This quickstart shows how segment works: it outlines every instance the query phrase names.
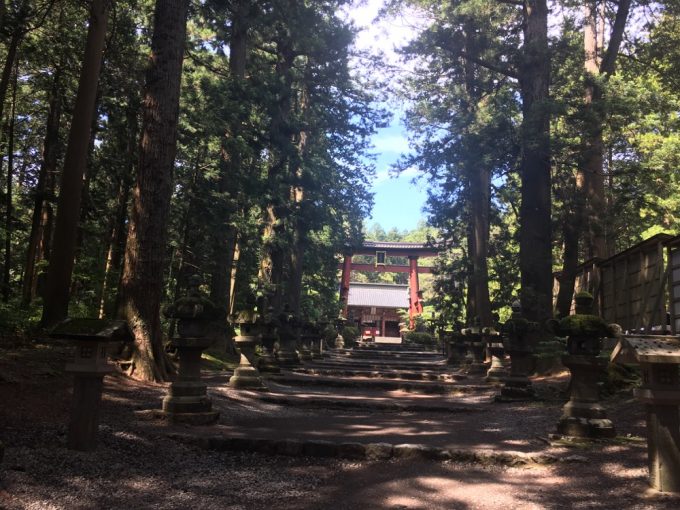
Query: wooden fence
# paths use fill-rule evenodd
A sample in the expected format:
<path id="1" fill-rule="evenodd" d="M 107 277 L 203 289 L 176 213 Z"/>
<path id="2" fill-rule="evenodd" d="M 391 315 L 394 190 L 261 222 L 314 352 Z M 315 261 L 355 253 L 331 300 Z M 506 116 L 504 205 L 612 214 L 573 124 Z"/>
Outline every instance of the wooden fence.
<path id="1" fill-rule="evenodd" d="M 680 332 L 680 236 L 673 236 L 666 234 L 658 234 L 605 260 L 592 259 L 579 266 L 575 284 L 576 291 L 586 290 L 594 294 L 599 312 L 607 322 L 619 324 L 624 331 L 635 332 L 665 330 L 668 323 L 673 333 Z"/>

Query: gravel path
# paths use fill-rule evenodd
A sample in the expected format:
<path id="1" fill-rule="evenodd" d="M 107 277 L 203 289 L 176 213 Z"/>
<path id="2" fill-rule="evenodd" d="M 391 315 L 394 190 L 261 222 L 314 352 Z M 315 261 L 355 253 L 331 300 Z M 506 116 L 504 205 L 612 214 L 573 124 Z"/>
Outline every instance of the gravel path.
<path id="1" fill-rule="evenodd" d="M 569 454 L 583 457 L 580 462 L 524 467 L 398 460 L 374 462 L 207 451 L 169 438 L 168 433 L 202 431 L 139 419 L 135 411 L 159 406 L 165 385 L 143 385 L 123 377 L 107 377 L 98 450 L 88 454 L 65 449 L 65 431 L 69 402 L 70 380 L 59 373 L 46 371 L 42 377 L 0 382 L 0 439 L 7 445 L 0 479 L 0 509 L 272 509 L 308 510 L 317 509 L 552 509 L 571 508 L 680 509 L 680 499 L 648 493 L 644 443 L 622 441 L 601 446 L 569 449 Z M 222 412 L 220 427 L 244 430 L 296 430 L 333 429 L 333 423 L 348 433 L 371 430 L 371 441 L 388 438 L 396 440 L 406 434 L 423 440 L 422 430 L 432 430 L 432 436 L 474 446 L 495 437 L 497 449 L 513 449 L 526 439 L 534 449 L 540 447 L 534 436 L 546 436 L 561 405 L 558 401 L 537 405 L 487 406 L 481 413 L 459 414 L 370 413 L 286 407 L 242 396 L 238 402 L 227 398 L 229 390 L 215 390 L 215 402 Z M 643 435 L 642 408 L 629 397 L 610 402 L 611 415 L 621 435 Z M 486 435 L 472 434 L 481 417 L 486 421 Z M 389 423 L 383 437 L 376 431 Z M 210 379 L 219 383 L 220 375 Z"/>

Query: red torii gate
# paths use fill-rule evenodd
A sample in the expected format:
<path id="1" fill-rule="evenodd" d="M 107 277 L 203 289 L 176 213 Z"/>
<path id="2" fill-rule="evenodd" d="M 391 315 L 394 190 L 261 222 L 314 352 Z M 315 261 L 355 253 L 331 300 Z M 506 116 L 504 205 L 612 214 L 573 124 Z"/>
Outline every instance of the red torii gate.
<path id="1" fill-rule="evenodd" d="M 430 266 L 418 266 L 418 258 L 423 257 L 436 257 L 440 251 L 435 247 L 420 243 L 398 242 L 365 241 L 359 249 L 349 250 L 344 253 L 344 259 L 340 267 L 342 271 L 340 291 L 340 298 L 343 308 L 343 317 L 347 318 L 348 312 L 348 299 L 351 270 L 402 273 L 409 272 L 409 328 L 414 328 L 414 318 L 422 313 L 423 309 L 422 300 L 422 293 L 419 288 L 418 274 L 423 273 L 432 273 L 434 268 Z M 363 264 L 351 262 L 354 255 L 362 255 L 373 256 L 375 260 L 374 264 Z M 407 257 L 409 261 L 408 265 L 387 264 L 387 257 Z"/>

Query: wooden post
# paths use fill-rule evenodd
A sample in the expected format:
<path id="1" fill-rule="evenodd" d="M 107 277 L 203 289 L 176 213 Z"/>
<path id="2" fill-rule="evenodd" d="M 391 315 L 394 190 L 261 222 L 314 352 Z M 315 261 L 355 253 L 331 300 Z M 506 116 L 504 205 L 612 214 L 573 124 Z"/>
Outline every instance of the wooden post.
<path id="1" fill-rule="evenodd" d="M 75 373 L 72 405 L 68 430 L 67 444 L 69 449 L 84 451 L 92 451 L 96 448 L 103 380 L 103 374 Z"/>
<path id="2" fill-rule="evenodd" d="M 340 291 L 340 300 L 342 304 L 343 308 L 342 314 L 345 319 L 348 315 L 348 298 L 350 283 L 351 272 L 352 256 L 350 253 L 344 255 L 342 271 Z"/>
<path id="3" fill-rule="evenodd" d="M 419 315 L 419 295 L 418 266 L 418 256 L 409 256 L 409 296 L 410 300 L 409 313 L 409 319 L 410 321 L 409 328 L 413 329 L 415 325 L 415 316 Z"/>

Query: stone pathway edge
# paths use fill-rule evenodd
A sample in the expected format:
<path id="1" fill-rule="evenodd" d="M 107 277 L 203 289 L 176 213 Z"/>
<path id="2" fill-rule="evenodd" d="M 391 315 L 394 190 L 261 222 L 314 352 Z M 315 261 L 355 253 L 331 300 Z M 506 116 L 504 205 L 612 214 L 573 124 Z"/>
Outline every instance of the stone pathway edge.
<path id="1" fill-rule="evenodd" d="M 585 457 L 574 455 L 564 456 L 542 453 L 530 453 L 507 451 L 502 452 L 467 449 L 450 449 L 417 444 L 364 443 L 352 442 L 337 442 L 322 440 L 275 439 L 219 436 L 198 436 L 181 433 L 169 433 L 168 437 L 179 442 L 214 451 L 242 451 L 272 455 L 337 458 L 352 460 L 383 461 L 394 459 L 425 460 L 430 461 L 453 461 L 487 465 L 516 466 L 548 465 L 560 462 L 567 463 L 579 463 L 588 462 Z"/>

